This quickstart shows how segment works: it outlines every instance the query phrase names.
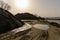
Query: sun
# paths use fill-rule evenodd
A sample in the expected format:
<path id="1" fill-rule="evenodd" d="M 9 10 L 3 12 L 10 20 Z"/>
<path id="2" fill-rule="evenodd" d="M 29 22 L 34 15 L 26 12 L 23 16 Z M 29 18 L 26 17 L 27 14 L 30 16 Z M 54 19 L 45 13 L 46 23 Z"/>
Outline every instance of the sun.
<path id="1" fill-rule="evenodd" d="M 27 0 L 15 0 L 15 6 L 20 9 L 27 9 L 29 5 L 29 1 Z"/>

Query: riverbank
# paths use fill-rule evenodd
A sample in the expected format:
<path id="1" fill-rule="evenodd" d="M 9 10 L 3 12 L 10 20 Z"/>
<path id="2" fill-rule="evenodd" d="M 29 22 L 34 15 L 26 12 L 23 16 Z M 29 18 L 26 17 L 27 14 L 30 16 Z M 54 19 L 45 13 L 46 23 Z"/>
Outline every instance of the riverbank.
<path id="1" fill-rule="evenodd" d="M 19 28 L 13 32 L 11 32 L 4 34 L 2 36 L 0 36 L 0 39 L 2 39 L 2 40 L 60 40 L 60 28 L 56 27 L 49 24 L 48 24 L 48 22 L 44 22 L 42 21 L 40 22 L 40 21 L 36 21 L 31 23 L 27 23 L 30 24 L 32 27 L 27 27 L 28 29 L 25 30 L 25 28 L 22 29 L 23 31 L 19 30 Z M 18 31 L 16 32 L 16 31 Z M 25 26 L 24 26 L 25 27 Z M 21 29 L 21 28 L 20 29 Z"/>

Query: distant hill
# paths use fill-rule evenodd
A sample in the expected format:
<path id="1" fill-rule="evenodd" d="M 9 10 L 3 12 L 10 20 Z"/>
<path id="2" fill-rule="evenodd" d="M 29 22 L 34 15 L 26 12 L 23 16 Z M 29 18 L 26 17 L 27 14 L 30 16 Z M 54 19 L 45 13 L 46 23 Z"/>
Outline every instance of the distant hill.
<path id="1" fill-rule="evenodd" d="M 48 17 L 45 19 L 50 20 L 60 20 L 60 17 L 52 17 L 50 18 Z"/>
<path id="2" fill-rule="evenodd" d="M 40 19 L 34 15 L 33 15 L 29 13 L 19 13 L 14 16 L 18 18 L 18 19 L 25 20 L 35 20 Z"/>

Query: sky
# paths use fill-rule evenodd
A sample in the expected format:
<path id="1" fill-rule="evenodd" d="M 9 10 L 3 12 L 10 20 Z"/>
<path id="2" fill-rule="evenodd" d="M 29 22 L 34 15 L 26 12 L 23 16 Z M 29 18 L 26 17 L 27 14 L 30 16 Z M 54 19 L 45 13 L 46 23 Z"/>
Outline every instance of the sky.
<path id="1" fill-rule="evenodd" d="M 14 14 L 14 15 L 18 13 L 27 12 L 31 13 L 32 14 L 44 17 L 60 17 L 60 0 L 28 0 L 29 4 L 29 7 L 25 9 L 17 8 L 15 4 L 17 2 L 14 0 L 2 0 L 7 3 L 11 6 L 11 8 L 10 12 Z"/>

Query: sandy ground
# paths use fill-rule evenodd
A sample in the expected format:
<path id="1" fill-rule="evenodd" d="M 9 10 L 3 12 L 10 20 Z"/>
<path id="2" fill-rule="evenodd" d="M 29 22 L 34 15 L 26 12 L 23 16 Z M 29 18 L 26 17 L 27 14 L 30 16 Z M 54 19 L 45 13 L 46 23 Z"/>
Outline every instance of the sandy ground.
<path id="1" fill-rule="evenodd" d="M 43 24 L 36 24 L 36 25 L 34 25 L 33 27 L 29 27 L 27 26 L 27 27 L 24 25 L 24 27 L 22 27 L 22 31 L 21 28 L 15 29 L 15 31 L 13 30 L 13 32 L 10 32 L 2 35 L 0 35 L 0 40 L 60 40 L 60 28 L 56 28 L 56 27 L 50 27 L 48 25 L 43 25 Z M 25 30 L 23 31 L 23 30 Z M 28 24 L 27 24 L 28 25 Z M 25 28 L 26 27 L 26 28 Z M 27 29 L 27 30 L 26 29 Z M 19 30 L 19 31 L 18 31 Z"/>

